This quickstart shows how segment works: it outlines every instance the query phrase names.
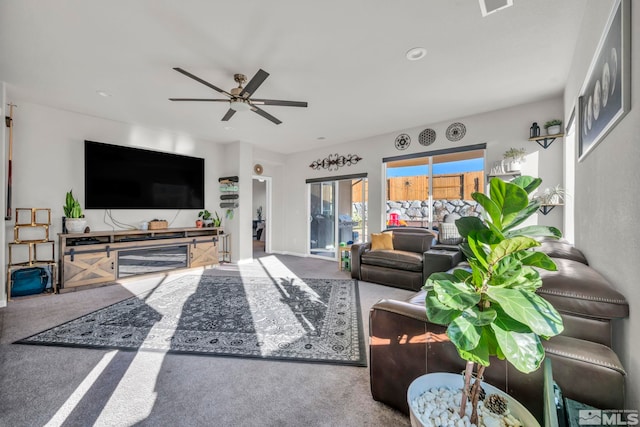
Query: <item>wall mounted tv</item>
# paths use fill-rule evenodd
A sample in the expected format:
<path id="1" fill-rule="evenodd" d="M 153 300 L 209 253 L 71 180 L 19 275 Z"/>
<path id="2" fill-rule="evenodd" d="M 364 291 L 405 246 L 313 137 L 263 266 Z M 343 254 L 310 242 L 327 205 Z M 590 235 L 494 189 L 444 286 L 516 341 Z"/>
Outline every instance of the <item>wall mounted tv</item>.
<path id="1" fill-rule="evenodd" d="M 95 142 L 86 140 L 84 148 L 85 160 L 85 209 L 204 209 L 204 159 L 136 148 Z"/>

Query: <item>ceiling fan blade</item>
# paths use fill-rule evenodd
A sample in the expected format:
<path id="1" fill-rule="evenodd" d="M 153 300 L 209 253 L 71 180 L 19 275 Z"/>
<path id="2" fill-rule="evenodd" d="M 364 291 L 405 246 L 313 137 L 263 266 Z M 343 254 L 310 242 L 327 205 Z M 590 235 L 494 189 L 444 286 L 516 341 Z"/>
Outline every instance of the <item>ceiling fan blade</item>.
<path id="1" fill-rule="evenodd" d="M 251 105 L 251 110 L 269 120 L 277 125 L 282 123 L 282 121 L 281 121 L 275 117 L 265 111 L 254 105 Z"/>
<path id="2" fill-rule="evenodd" d="M 229 102 L 229 100 L 227 99 L 212 99 L 192 98 L 169 98 L 170 101 L 192 101 L 213 102 Z"/>
<path id="3" fill-rule="evenodd" d="M 240 94 L 241 97 L 247 98 L 251 96 L 270 74 L 260 68 L 250 81 L 249 81 Z"/>
<path id="4" fill-rule="evenodd" d="M 227 92 L 204 80 L 178 67 L 174 67 L 173 69 L 181 73 L 186 76 L 191 78 L 217 91 L 218 92 L 225 94 L 230 97 L 232 96 Z"/>
<path id="5" fill-rule="evenodd" d="M 227 121 L 234 115 L 236 111 L 235 110 L 230 108 L 227 112 L 222 119 L 222 121 Z"/>
<path id="6" fill-rule="evenodd" d="M 308 102 L 292 101 L 281 100 L 261 99 L 253 99 L 252 97 L 251 102 L 256 103 L 261 103 L 261 105 L 287 106 L 298 107 L 308 107 Z"/>

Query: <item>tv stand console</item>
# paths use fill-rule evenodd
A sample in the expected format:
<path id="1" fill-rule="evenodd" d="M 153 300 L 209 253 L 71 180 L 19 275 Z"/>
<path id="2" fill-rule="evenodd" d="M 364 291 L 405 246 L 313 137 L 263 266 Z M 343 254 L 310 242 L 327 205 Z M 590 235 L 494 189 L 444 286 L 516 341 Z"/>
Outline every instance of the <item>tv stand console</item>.
<path id="1" fill-rule="evenodd" d="M 186 268 L 212 266 L 219 263 L 218 246 L 219 237 L 223 236 L 223 229 L 216 227 L 203 228 L 172 228 L 151 230 L 99 231 L 87 233 L 59 234 L 60 290 L 69 290 L 81 286 L 108 283 L 121 278 Z"/>

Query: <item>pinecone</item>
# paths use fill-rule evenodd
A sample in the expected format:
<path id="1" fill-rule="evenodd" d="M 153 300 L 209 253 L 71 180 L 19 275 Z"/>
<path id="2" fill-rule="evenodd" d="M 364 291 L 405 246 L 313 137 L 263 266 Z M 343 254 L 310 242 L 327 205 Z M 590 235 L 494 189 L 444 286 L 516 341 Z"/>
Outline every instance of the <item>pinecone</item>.
<path id="1" fill-rule="evenodd" d="M 495 414 L 501 415 L 505 413 L 507 409 L 507 400 L 503 397 L 497 394 L 492 394 L 487 397 L 485 403 L 485 407 Z"/>

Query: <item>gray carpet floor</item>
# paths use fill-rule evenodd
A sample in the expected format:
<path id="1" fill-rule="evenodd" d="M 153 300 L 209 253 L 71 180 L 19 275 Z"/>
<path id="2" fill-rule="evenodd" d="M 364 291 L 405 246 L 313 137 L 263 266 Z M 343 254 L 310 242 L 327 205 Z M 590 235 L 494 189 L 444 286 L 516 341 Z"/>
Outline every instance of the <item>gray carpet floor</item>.
<path id="1" fill-rule="evenodd" d="M 179 276 L 174 275 L 124 281 L 119 284 L 54 295 L 45 295 L 15 299 L 0 311 L 0 426 L 344 426 L 409 426 L 408 417 L 372 399 L 369 388 L 369 368 L 308 363 L 159 353 L 22 345 L 10 344 L 15 341 L 134 295 L 144 297 L 162 282 Z M 349 272 L 339 271 L 337 262 L 290 256 L 264 254 L 259 248 L 254 252 L 255 262 L 240 265 L 224 264 L 214 269 L 190 270 L 184 274 L 259 276 L 263 275 L 329 278 L 349 278 Z M 365 337 L 368 337 L 368 309 L 381 298 L 406 298 L 411 292 L 360 281 L 361 307 Z"/>

